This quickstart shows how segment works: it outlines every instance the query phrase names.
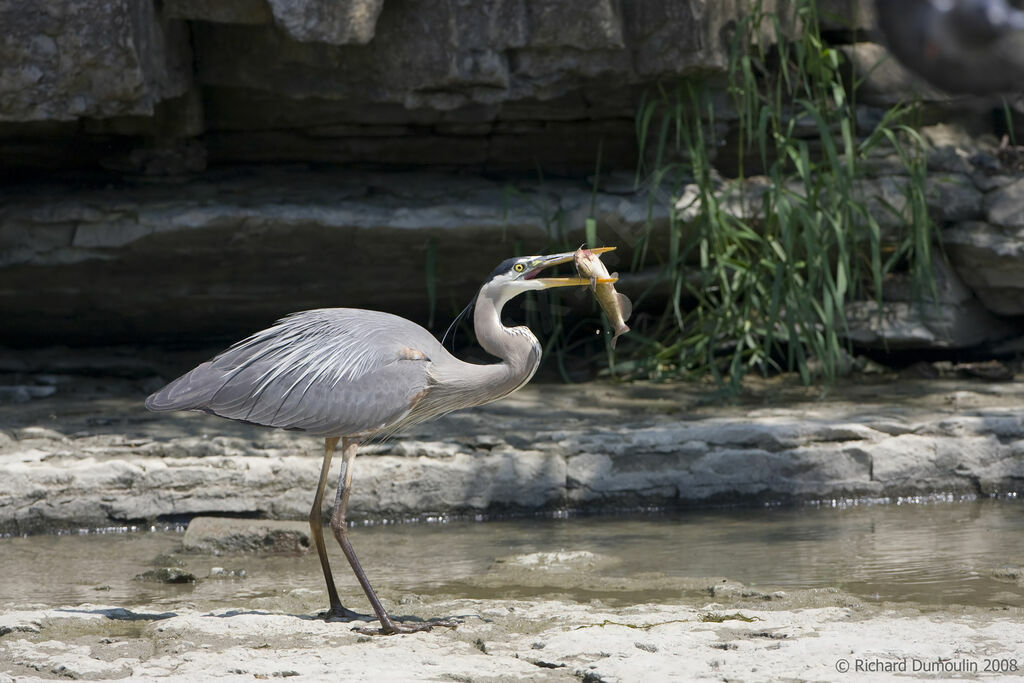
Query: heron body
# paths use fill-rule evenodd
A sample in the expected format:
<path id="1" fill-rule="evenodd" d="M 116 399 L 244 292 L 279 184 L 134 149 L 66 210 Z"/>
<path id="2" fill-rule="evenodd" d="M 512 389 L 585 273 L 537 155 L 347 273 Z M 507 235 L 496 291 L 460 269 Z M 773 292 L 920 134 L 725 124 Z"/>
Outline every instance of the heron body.
<path id="1" fill-rule="evenodd" d="M 151 410 L 196 409 L 231 419 L 267 426 L 302 431 L 315 436 L 348 436 L 366 439 L 419 423 L 458 409 L 482 404 L 509 394 L 530 379 L 540 362 L 539 346 L 531 333 L 510 333 L 508 346 L 516 361 L 485 365 L 468 364 L 454 357 L 424 328 L 403 318 L 378 311 L 339 308 L 314 310 L 293 314 L 199 366 L 148 398 L 146 405 Z"/>
<path id="2" fill-rule="evenodd" d="M 542 269 L 574 259 L 572 253 L 510 259 L 499 265 L 480 289 L 474 309 L 474 327 L 479 344 L 501 362 L 483 365 L 463 362 L 451 355 L 429 331 L 410 321 L 384 312 L 345 308 L 312 310 L 290 315 L 201 364 L 147 398 L 146 405 L 151 411 L 198 410 L 230 419 L 303 432 L 325 438 L 324 460 L 309 521 L 326 581 L 331 607 L 329 615 L 347 619 L 362 617 L 343 607 L 336 591 L 323 540 L 322 499 L 333 453 L 341 440 L 343 460 L 330 526 L 381 623 L 382 634 L 428 629 L 435 624 L 404 625 L 393 621 L 379 602 L 348 540 L 345 513 L 351 488 L 352 464 L 359 444 L 454 411 L 498 400 L 525 385 L 537 370 L 541 357 L 541 345 L 528 327 L 505 327 L 501 321 L 502 306 L 519 293 L 553 287 L 590 285 L 589 278 L 536 278 Z"/>

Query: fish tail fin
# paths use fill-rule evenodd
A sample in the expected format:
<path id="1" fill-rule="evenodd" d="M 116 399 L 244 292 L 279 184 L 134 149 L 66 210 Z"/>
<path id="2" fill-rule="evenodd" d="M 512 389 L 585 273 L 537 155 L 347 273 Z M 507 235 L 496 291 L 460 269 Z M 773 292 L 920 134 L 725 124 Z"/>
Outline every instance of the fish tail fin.
<path id="1" fill-rule="evenodd" d="M 622 326 L 616 328 L 611 340 L 610 345 L 613 350 L 616 348 L 616 344 L 618 337 L 625 333 L 631 331 L 628 325 L 623 324 Z"/>

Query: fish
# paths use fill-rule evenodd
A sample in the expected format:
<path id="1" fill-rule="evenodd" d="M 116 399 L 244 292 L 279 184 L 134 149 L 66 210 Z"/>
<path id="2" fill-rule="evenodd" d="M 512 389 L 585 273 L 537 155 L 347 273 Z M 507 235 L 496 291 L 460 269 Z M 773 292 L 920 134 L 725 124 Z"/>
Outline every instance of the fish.
<path id="1" fill-rule="evenodd" d="M 579 276 L 591 279 L 591 288 L 600 306 L 606 314 L 614 327 L 614 332 L 610 344 L 613 350 L 616 345 L 617 338 L 630 330 L 625 321 L 629 319 L 632 311 L 632 304 L 626 296 L 616 291 L 613 284 L 607 283 L 599 283 L 597 279 L 617 279 L 618 273 L 609 274 L 606 267 L 600 259 L 599 254 L 614 249 L 614 247 L 599 248 L 593 250 L 580 247 L 575 254 L 575 263 Z"/>

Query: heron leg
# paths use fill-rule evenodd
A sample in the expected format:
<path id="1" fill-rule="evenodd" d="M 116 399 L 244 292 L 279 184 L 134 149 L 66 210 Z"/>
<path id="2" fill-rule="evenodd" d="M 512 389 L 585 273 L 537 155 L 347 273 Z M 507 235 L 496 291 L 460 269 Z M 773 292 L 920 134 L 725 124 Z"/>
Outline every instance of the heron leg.
<path id="1" fill-rule="evenodd" d="M 343 606 L 338 595 L 330 566 L 323 535 L 322 510 L 322 502 L 332 458 L 339 439 L 335 437 L 325 439 L 324 458 L 320 476 L 309 520 L 311 532 L 325 578 L 331 608 L 322 616 L 349 619 L 365 618 L 365 616 L 348 609 Z"/>
<path id="2" fill-rule="evenodd" d="M 437 625 L 452 626 L 455 624 L 430 622 L 411 625 L 393 621 L 381 604 L 358 560 L 347 534 L 346 511 L 351 489 L 352 466 L 359 444 L 358 440 L 345 438 L 342 442 L 342 466 L 339 478 L 335 506 L 330 522 L 331 527 L 355 575 L 381 624 L 381 629 L 372 633 L 387 635 L 399 633 L 409 633 L 428 630 Z M 356 629 L 365 633 L 372 632 L 361 629 Z"/>

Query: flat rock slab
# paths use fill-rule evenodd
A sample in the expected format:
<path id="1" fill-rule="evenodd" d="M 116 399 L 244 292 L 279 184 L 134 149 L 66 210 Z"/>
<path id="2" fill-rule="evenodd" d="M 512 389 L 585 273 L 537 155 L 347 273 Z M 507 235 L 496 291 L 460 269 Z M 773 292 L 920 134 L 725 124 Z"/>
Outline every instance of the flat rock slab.
<path id="1" fill-rule="evenodd" d="M 712 387 L 682 384 L 533 384 L 502 402 L 451 415 L 384 444 L 368 445 L 356 461 L 349 517 L 354 520 L 575 509 L 600 511 L 715 503 L 793 502 L 840 498 L 890 498 L 944 494 L 973 496 L 1018 492 L 1024 479 L 1024 421 L 1019 408 L 1024 392 L 1021 382 L 987 383 L 975 380 L 908 380 L 893 376 L 871 381 L 852 381 L 825 393 L 777 381 L 755 382 L 733 406 L 706 402 Z M 319 473 L 322 441 L 192 413 L 151 415 L 141 405 L 148 388 L 160 380 L 105 379 L 58 382 L 55 395 L 0 408 L 0 532 L 21 533 L 51 529 L 134 525 L 164 521 L 181 522 L 204 515 L 306 520 Z"/>
<path id="2" fill-rule="evenodd" d="M 297 677 L 301 680 L 618 681 L 655 680 L 804 680 L 811 681 L 862 680 L 868 670 L 945 679 L 980 675 L 986 661 L 1004 659 L 1019 662 L 1024 631 L 1017 615 L 1004 613 L 924 613 L 908 608 L 868 608 L 853 604 L 791 609 L 739 608 L 711 602 L 695 606 L 679 604 L 640 604 L 616 608 L 596 602 L 585 604 L 555 600 L 532 601 L 443 599 L 416 606 L 424 615 L 459 615 L 457 628 L 389 637 L 369 637 L 353 632 L 350 624 L 324 621 L 303 613 L 266 609 L 198 609 L 188 606 L 147 605 L 130 608 L 87 604 L 64 608 L 12 610 L 0 615 L 0 681 L 64 678 L 105 679 L 132 677 L 149 680 L 270 679 Z M 1024 680 L 1018 672 L 999 680 Z"/>
<path id="3" fill-rule="evenodd" d="M 260 520 L 208 517 L 196 517 L 190 521 L 182 541 L 183 551 L 210 554 L 249 552 L 300 553 L 308 551 L 312 545 L 310 527 L 304 522 L 281 520 Z"/>

